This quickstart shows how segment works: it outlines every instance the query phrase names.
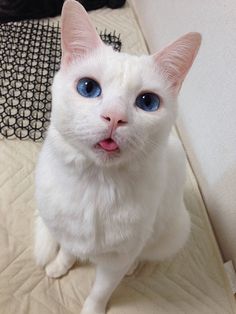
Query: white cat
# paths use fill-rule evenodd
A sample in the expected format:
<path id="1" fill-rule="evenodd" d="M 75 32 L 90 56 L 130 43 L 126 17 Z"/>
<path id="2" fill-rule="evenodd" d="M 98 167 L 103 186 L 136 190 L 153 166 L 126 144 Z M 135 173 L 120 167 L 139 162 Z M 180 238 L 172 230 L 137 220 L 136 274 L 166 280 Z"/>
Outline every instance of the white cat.
<path id="1" fill-rule="evenodd" d="M 104 314 L 107 303 L 112 293 L 123 277 L 136 262 L 142 260 L 150 260 L 159 261 L 170 257 L 183 247 L 188 237 L 190 229 L 190 219 L 183 202 L 183 188 L 185 180 L 185 158 L 180 143 L 169 135 L 176 118 L 177 108 L 177 94 L 200 46 L 201 36 L 197 33 L 189 33 L 159 52 L 151 56 L 131 56 L 127 54 L 115 52 L 101 41 L 82 6 L 74 0 L 67 0 L 64 5 L 62 15 L 62 49 L 63 53 L 61 67 L 55 77 L 52 89 L 53 98 L 51 124 L 38 163 L 36 174 L 36 193 L 38 210 L 36 221 L 35 246 L 35 254 L 38 265 L 46 266 L 46 274 L 51 277 L 63 276 L 72 266 L 76 259 L 89 260 L 96 264 L 96 278 L 92 289 L 83 307 L 82 314 Z"/>

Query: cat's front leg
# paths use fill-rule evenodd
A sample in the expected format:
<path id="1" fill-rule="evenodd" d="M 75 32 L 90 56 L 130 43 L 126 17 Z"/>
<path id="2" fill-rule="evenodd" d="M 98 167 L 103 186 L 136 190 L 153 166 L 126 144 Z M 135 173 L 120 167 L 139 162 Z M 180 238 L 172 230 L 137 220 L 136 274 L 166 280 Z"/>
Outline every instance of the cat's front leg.
<path id="1" fill-rule="evenodd" d="M 132 257 L 125 255 L 119 255 L 119 256 L 112 258 L 103 259 L 98 262 L 96 269 L 96 274 L 95 281 L 93 285 L 92 289 L 84 304 L 81 314 L 105 314 L 107 302 L 109 301 L 111 295 L 122 279 L 128 271 L 133 264 L 136 256 Z"/>
<path id="2" fill-rule="evenodd" d="M 34 255 L 36 260 L 36 264 L 42 267 L 46 266 L 52 259 L 56 256 L 58 248 L 58 244 L 52 236 L 49 230 L 42 219 L 36 211 L 35 229 L 34 236 Z"/>
<path id="3" fill-rule="evenodd" d="M 50 263 L 46 266 L 46 272 L 49 277 L 54 278 L 58 278 L 66 274 L 76 261 L 76 257 L 65 251 L 64 249 L 60 248 L 60 249 L 55 259 Z"/>

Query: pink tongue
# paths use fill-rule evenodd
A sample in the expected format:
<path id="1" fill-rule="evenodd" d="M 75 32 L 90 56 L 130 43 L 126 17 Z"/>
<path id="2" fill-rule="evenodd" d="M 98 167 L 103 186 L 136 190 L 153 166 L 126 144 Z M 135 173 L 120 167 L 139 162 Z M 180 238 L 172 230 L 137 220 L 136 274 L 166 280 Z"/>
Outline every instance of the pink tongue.
<path id="1" fill-rule="evenodd" d="M 99 142 L 99 144 L 104 150 L 109 151 L 113 151 L 117 149 L 118 147 L 117 143 L 110 138 Z"/>

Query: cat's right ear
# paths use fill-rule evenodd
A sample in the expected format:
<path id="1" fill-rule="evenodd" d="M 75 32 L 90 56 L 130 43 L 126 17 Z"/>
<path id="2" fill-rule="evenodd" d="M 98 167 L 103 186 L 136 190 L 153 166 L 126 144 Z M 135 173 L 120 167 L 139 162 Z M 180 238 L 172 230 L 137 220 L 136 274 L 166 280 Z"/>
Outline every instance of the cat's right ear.
<path id="1" fill-rule="evenodd" d="M 63 68 L 65 66 L 69 64 L 73 58 L 78 58 L 82 57 L 93 50 L 97 48 L 103 44 L 100 38 L 91 22 L 87 13 L 82 5 L 78 2 L 74 0 L 66 0 L 63 6 L 62 12 L 61 25 L 61 34 L 62 56 L 62 60 L 61 64 Z"/>

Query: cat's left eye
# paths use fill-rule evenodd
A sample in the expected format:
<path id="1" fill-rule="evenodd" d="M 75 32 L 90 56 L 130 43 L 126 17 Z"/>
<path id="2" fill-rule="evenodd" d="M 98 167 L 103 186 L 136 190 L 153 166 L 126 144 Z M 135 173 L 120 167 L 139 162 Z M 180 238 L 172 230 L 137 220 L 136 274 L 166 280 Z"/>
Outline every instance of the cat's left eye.
<path id="1" fill-rule="evenodd" d="M 145 93 L 143 94 L 142 94 L 137 97 L 135 102 L 136 106 L 145 111 L 151 112 L 156 111 L 157 111 L 160 106 L 160 100 L 159 96 L 153 93 Z"/>
<path id="2" fill-rule="evenodd" d="M 83 78 L 81 79 L 80 79 L 77 85 L 77 90 L 80 95 L 84 97 L 91 98 L 99 97 L 101 94 L 101 88 L 99 84 L 94 80 L 90 78 Z"/>

